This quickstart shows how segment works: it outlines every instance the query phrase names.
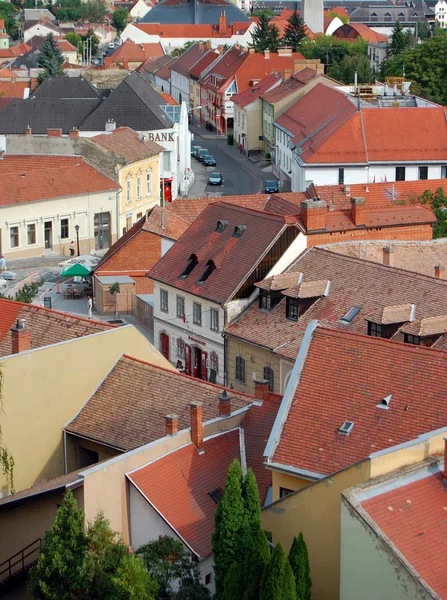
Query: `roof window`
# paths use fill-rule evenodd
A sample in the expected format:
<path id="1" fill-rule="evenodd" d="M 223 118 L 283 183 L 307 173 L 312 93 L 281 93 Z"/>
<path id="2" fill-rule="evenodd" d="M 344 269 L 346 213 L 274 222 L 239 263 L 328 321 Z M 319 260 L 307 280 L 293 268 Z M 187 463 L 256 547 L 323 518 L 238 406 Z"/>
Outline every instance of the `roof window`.
<path id="1" fill-rule="evenodd" d="M 350 324 L 358 313 L 360 312 L 360 307 L 356 306 L 354 306 L 350 308 L 340 320 L 340 323 L 345 324 Z"/>
<path id="2" fill-rule="evenodd" d="M 389 408 L 390 402 L 392 398 L 392 394 L 390 394 L 382 399 L 379 404 L 376 405 L 376 407 L 381 409 L 388 410 Z"/>
<path id="3" fill-rule="evenodd" d="M 216 268 L 216 267 L 215 263 L 211 260 L 209 260 L 206 265 L 207 267 L 202 275 L 198 281 L 198 285 L 203 285 L 205 282 Z"/>
<path id="4" fill-rule="evenodd" d="M 179 277 L 181 279 L 186 279 L 198 263 L 198 259 L 196 254 L 192 254 L 189 259 L 188 263 L 186 267 Z"/>
<path id="5" fill-rule="evenodd" d="M 217 222 L 216 230 L 215 231 L 219 233 L 222 233 L 228 224 L 228 220 L 224 219 L 217 221 Z"/>
<path id="6" fill-rule="evenodd" d="M 345 436 L 349 436 L 353 429 L 355 424 L 354 422 L 346 421 L 345 421 L 340 428 L 339 427 L 338 433 Z"/>
<path id="7" fill-rule="evenodd" d="M 223 489 L 221 487 L 217 487 L 210 492 L 208 492 L 208 494 L 215 503 L 218 504 L 223 497 L 224 493 Z"/>
<path id="8" fill-rule="evenodd" d="M 240 238 L 245 231 L 246 229 L 246 225 L 238 225 L 240 226 L 235 226 L 233 235 L 232 237 L 236 238 Z"/>

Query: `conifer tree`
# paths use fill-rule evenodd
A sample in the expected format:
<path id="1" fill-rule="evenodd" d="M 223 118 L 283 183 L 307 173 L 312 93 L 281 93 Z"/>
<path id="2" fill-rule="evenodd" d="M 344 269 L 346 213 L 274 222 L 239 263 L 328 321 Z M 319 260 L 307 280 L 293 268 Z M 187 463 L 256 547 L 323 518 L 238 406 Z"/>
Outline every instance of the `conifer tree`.
<path id="1" fill-rule="evenodd" d="M 285 27 L 284 34 L 283 42 L 285 46 L 291 47 L 294 52 L 298 51 L 302 39 L 306 37 L 305 32 L 305 28 L 302 20 L 297 10 L 294 10 L 292 14 L 289 18 Z"/>
<path id="2" fill-rule="evenodd" d="M 238 562 L 234 562 L 231 566 L 225 578 L 222 600 L 243 600 L 244 578 L 243 572 L 241 567 Z"/>
<path id="3" fill-rule="evenodd" d="M 261 519 L 260 500 L 258 487 L 255 476 L 251 468 L 247 472 L 243 480 L 242 489 L 242 493 L 244 504 L 244 515 L 242 527 L 241 548 L 241 561 L 245 559 L 252 546 L 257 534 L 261 529 Z"/>
<path id="4" fill-rule="evenodd" d="M 45 70 L 38 75 L 38 83 L 39 85 L 46 79 L 50 77 L 60 77 L 64 76 L 64 72 L 62 66 L 64 62 L 64 58 L 59 47 L 54 38 L 53 33 L 49 33 L 47 36 L 37 59 L 37 66 Z"/>
<path id="5" fill-rule="evenodd" d="M 270 18 L 268 12 L 263 12 L 258 16 L 259 21 L 255 30 L 252 34 L 252 42 L 250 45 L 257 53 L 261 53 L 269 49 L 272 52 L 277 52 L 278 48 L 280 45 L 281 41 L 279 29 L 274 23 L 270 23 Z"/>
<path id="6" fill-rule="evenodd" d="M 271 553 L 269 543 L 263 530 L 259 528 L 254 540 L 251 548 L 247 555 L 244 572 L 245 590 L 243 600 L 259 600 L 261 581 L 264 569 L 268 565 L 271 558 Z"/>
<path id="7" fill-rule="evenodd" d="M 296 600 L 296 586 L 292 569 L 281 544 L 277 543 L 273 552 L 269 564 L 265 567 L 261 581 L 260 600 Z"/>
<path id="8" fill-rule="evenodd" d="M 311 596 L 311 590 L 312 582 L 310 576 L 309 560 L 307 546 L 301 531 L 294 539 L 288 557 L 295 579 L 296 584 L 297 600 L 310 600 Z"/>

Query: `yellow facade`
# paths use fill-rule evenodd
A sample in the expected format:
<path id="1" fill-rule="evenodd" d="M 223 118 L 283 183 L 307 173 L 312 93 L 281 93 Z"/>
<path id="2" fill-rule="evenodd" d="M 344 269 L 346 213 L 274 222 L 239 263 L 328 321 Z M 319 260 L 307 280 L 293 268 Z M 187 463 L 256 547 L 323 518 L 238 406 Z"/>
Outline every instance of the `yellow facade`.
<path id="1" fill-rule="evenodd" d="M 120 234 L 123 234 L 149 210 L 160 201 L 160 159 L 162 155 L 159 154 L 154 156 L 131 163 L 120 166 L 118 170 L 118 182 L 121 187 L 120 200 Z"/>
<path id="2" fill-rule="evenodd" d="M 201 97 L 200 86 L 197 81 L 195 81 L 190 78 L 190 106 L 191 108 L 195 107 L 199 107 L 201 104 Z M 191 113 L 191 115 L 193 120 L 200 120 L 200 110 L 197 110 Z"/>

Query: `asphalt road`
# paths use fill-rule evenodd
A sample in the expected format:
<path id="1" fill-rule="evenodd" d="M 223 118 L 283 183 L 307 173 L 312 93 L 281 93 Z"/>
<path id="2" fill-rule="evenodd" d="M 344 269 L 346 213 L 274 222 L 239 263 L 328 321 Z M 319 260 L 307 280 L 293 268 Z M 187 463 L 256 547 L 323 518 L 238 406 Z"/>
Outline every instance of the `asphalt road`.
<path id="1" fill-rule="evenodd" d="M 235 158 L 229 155 L 221 148 L 227 143 L 226 140 L 218 139 L 216 141 L 197 139 L 192 144 L 208 149 L 210 154 L 216 159 L 216 167 L 204 167 L 202 163 L 192 157 L 192 166 L 195 176 L 195 180 L 188 193 L 188 197 L 199 197 L 209 195 L 245 195 L 259 192 L 263 184 L 263 178 L 257 177 L 244 166 L 246 159 L 241 156 L 240 161 L 236 160 L 239 157 L 237 153 Z M 216 171 L 222 174 L 224 182 L 222 186 L 208 185 L 208 180 L 210 173 Z"/>

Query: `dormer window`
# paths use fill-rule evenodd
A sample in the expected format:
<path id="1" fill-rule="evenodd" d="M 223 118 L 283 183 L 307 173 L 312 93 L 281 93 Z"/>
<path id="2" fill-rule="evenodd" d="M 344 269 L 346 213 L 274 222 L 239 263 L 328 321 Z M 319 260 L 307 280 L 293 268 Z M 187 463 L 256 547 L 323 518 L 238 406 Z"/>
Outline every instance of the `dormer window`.
<path id="1" fill-rule="evenodd" d="M 288 296 L 286 303 L 286 315 L 287 319 L 291 320 L 298 321 L 299 315 L 299 299 L 297 298 L 289 298 Z"/>
<path id="2" fill-rule="evenodd" d="M 186 279 L 198 263 L 198 259 L 196 255 L 192 254 L 189 259 L 188 265 L 186 267 L 179 277 L 181 279 Z"/>
<path id="3" fill-rule="evenodd" d="M 216 232 L 221 233 L 222 233 L 228 224 L 228 220 L 224 219 L 225 220 L 221 220 L 217 221 Z"/>
<path id="4" fill-rule="evenodd" d="M 207 263 L 206 267 L 207 267 L 198 281 L 198 285 L 203 285 L 205 282 L 216 268 L 216 267 L 215 263 L 211 260 L 210 259 Z"/>
<path id="5" fill-rule="evenodd" d="M 277 290 L 260 290 L 259 301 L 259 309 L 269 312 L 281 301 L 282 297 L 281 291 Z"/>
<path id="6" fill-rule="evenodd" d="M 235 238 L 239 238 L 242 236 L 246 229 L 246 225 L 238 225 L 240 226 L 235 226 L 233 236 L 231 236 Z"/>

